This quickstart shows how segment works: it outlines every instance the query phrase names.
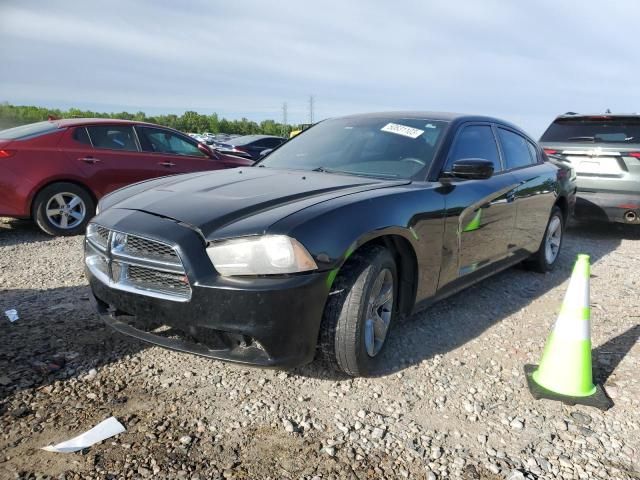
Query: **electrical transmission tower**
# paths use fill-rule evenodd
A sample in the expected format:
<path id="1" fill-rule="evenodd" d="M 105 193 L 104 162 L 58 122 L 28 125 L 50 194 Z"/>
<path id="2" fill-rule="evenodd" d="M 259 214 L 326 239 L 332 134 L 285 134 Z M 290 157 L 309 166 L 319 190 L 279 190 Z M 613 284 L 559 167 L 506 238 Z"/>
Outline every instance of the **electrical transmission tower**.
<path id="1" fill-rule="evenodd" d="M 288 121 L 287 117 L 288 109 L 287 104 L 288 103 L 284 102 L 282 108 L 283 119 L 282 122 L 282 136 L 285 137 L 287 136 L 287 121 Z"/>
<path id="2" fill-rule="evenodd" d="M 314 99 L 313 95 L 310 95 L 309 98 L 309 123 L 312 124 L 314 123 Z"/>

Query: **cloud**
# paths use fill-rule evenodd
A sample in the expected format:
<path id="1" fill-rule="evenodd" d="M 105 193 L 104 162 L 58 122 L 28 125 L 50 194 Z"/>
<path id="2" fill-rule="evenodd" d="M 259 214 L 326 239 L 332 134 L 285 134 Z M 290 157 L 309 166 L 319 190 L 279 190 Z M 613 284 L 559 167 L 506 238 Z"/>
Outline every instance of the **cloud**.
<path id="1" fill-rule="evenodd" d="M 633 0 L 592 5 L 571 1 L 512 2 L 507 0 L 429 2 L 417 1 L 292 2 L 130 1 L 89 2 L 5 0 L 0 7 L 0 43 L 3 47 L 3 71 L 0 84 L 0 100 L 56 106 L 100 107 L 106 111 L 139 110 L 155 113 L 193 109 L 203 112 L 215 111 L 230 117 L 279 118 L 283 101 L 288 103 L 291 122 L 306 121 L 307 95 L 314 93 L 317 118 L 357 112 L 395 109 L 460 111 L 500 116 L 518 123 L 537 136 L 556 114 L 566 111 L 630 111 L 638 109 L 639 94 L 635 85 L 638 69 L 632 35 L 621 26 L 640 11 L 640 6 Z"/>

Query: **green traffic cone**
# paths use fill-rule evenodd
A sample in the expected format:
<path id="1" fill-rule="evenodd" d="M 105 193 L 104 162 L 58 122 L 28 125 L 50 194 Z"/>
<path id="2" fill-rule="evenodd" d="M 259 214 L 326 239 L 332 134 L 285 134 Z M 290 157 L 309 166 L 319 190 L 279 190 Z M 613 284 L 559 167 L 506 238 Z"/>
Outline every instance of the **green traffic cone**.
<path id="1" fill-rule="evenodd" d="M 578 255 L 567 292 L 557 320 L 545 346 L 539 366 L 524 366 L 529 388 L 535 399 L 544 398 L 562 401 L 569 404 L 581 404 L 593 406 L 605 410 L 611 407 L 612 403 L 602 388 L 593 384 L 590 331 L 589 281 L 590 273 L 589 255 Z"/>

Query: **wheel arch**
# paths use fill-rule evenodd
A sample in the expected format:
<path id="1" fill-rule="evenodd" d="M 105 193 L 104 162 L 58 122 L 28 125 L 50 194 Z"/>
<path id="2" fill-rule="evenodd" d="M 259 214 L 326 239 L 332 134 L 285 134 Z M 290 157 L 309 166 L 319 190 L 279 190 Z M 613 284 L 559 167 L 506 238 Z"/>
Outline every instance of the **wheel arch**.
<path id="1" fill-rule="evenodd" d="M 569 203 L 565 195 L 559 195 L 554 204 L 556 207 L 557 205 L 560 209 L 563 215 L 563 219 L 565 223 L 565 225 L 568 220 L 570 211 L 569 210 Z"/>
<path id="2" fill-rule="evenodd" d="M 345 254 L 344 259 L 339 268 L 342 268 L 352 254 L 364 248 L 374 245 L 379 245 L 388 249 L 392 254 L 396 262 L 399 282 L 398 289 L 399 298 L 398 305 L 398 313 L 405 315 L 410 314 L 414 305 L 417 291 L 418 281 L 418 261 L 415 248 L 402 229 L 391 229 L 390 231 L 382 232 L 376 232 L 376 234 L 369 234 L 364 236 L 352 245 Z M 339 269 L 335 272 L 339 275 Z"/>

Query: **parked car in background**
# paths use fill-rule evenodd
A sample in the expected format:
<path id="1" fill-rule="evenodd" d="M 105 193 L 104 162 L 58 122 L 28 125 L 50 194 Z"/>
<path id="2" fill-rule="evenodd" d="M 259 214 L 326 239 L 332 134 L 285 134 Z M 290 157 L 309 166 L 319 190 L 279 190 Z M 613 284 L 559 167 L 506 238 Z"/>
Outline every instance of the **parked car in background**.
<path id="1" fill-rule="evenodd" d="M 218 143 L 215 147 L 218 151 L 229 154 L 250 158 L 254 160 L 258 160 L 264 150 L 271 150 L 277 148 L 287 140 L 281 137 L 265 135 L 247 135 L 233 138 L 223 143 Z"/>
<path id="2" fill-rule="evenodd" d="M 166 175 L 222 169 L 250 165 L 253 161 L 216 152 L 179 131 L 147 123 L 107 119 L 63 119 L 40 122 L 0 131 L 0 216 L 34 219 L 43 231 L 52 235 L 71 235 L 83 233 L 87 222 L 94 214 L 97 201 L 107 193 L 130 184 Z"/>
<path id="3" fill-rule="evenodd" d="M 566 221 L 571 213 L 575 188 L 565 190 L 560 168 L 544 160 L 541 148 L 516 126 L 493 118 L 424 112 L 355 115 L 323 121 L 281 146 L 253 167 L 155 180 L 121 189 L 101 199 L 99 214 L 88 227 L 85 248 L 86 273 L 100 312 L 115 330 L 165 347 L 215 358 L 256 365 L 291 367 L 311 361 L 317 353 L 335 367 L 351 375 L 366 375 L 377 372 L 385 358 L 381 353 L 395 318 L 418 310 L 520 261 L 541 272 L 551 270 L 558 262 Z"/>
<path id="4" fill-rule="evenodd" d="M 289 138 L 292 138 L 297 135 L 301 133 L 305 130 L 311 127 L 314 124 L 300 124 L 298 128 L 294 130 L 291 131 L 289 135 Z"/>
<path id="5" fill-rule="evenodd" d="M 611 114 L 581 115 L 570 113 L 556 118 L 542 136 L 540 142 L 549 157 L 572 165 L 576 169 L 578 190 L 575 214 L 578 219 L 591 219 L 640 225 L 640 114 Z"/>

